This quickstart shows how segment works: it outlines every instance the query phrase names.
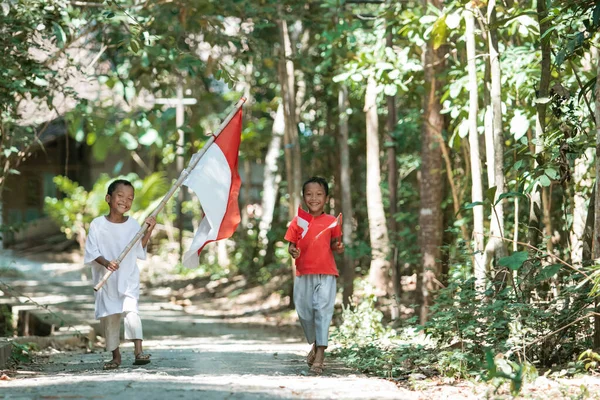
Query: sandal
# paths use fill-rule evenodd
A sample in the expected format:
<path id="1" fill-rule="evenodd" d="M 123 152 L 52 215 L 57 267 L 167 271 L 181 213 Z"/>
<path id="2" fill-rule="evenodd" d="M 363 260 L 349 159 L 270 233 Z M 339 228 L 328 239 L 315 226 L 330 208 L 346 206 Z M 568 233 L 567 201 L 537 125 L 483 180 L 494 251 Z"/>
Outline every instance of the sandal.
<path id="1" fill-rule="evenodd" d="M 316 353 L 315 346 L 314 344 L 307 356 L 307 358 L 306 360 L 309 367 L 312 367 L 316 357 Z"/>
<path id="2" fill-rule="evenodd" d="M 140 353 L 136 355 L 135 356 L 135 360 L 133 364 L 134 365 L 145 365 L 150 363 L 151 361 L 150 359 L 151 355 L 149 354 Z"/>
<path id="3" fill-rule="evenodd" d="M 323 373 L 324 367 L 324 363 L 322 362 L 314 362 L 311 367 L 310 370 L 311 373 L 316 375 L 320 375 Z"/>
<path id="4" fill-rule="evenodd" d="M 114 370 L 119 368 L 120 364 L 119 364 L 114 361 L 108 361 L 110 362 L 106 362 L 103 367 L 103 370 Z"/>

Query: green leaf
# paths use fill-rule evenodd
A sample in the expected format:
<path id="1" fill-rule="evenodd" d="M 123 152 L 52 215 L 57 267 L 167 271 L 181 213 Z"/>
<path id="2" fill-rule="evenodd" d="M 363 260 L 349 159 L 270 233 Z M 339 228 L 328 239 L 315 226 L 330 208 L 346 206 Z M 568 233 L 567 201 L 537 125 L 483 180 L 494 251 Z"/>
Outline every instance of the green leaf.
<path id="1" fill-rule="evenodd" d="M 497 187 L 495 186 L 492 187 L 486 190 L 484 197 L 487 200 L 491 203 L 494 203 Z"/>
<path id="2" fill-rule="evenodd" d="M 130 48 L 133 53 L 136 54 L 139 52 L 140 48 L 140 46 L 137 40 L 135 39 L 131 39 L 130 42 Z"/>
<path id="3" fill-rule="evenodd" d="M 510 130 L 513 135 L 515 140 L 518 140 L 526 134 L 528 130 L 530 125 L 529 120 L 520 110 L 517 110 L 511 120 L 510 125 Z"/>
<path id="4" fill-rule="evenodd" d="M 149 146 L 155 143 L 159 137 L 158 136 L 158 132 L 154 129 L 151 128 L 146 131 L 143 135 L 139 137 L 139 140 L 138 140 L 140 144 L 145 146 Z"/>
<path id="5" fill-rule="evenodd" d="M 566 51 L 563 49 L 556 54 L 555 61 L 556 65 L 560 67 L 564 63 L 566 56 Z"/>
<path id="6" fill-rule="evenodd" d="M 494 203 L 497 204 L 503 199 L 506 198 L 514 197 L 518 197 L 527 198 L 527 196 L 522 193 L 518 192 L 507 192 L 499 195 L 497 201 Z"/>
<path id="7" fill-rule="evenodd" d="M 552 277 L 558 273 L 562 267 L 562 264 L 553 264 L 543 268 L 536 277 L 536 281 L 538 282 L 546 280 Z"/>
<path id="8" fill-rule="evenodd" d="M 363 79 L 363 75 L 359 73 L 353 73 L 350 78 L 354 81 L 357 82 L 361 82 Z"/>
<path id="9" fill-rule="evenodd" d="M 120 134 L 120 138 L 119 139 L 121 143 L 123 143 L 128 150 L 133 150 L 137 149 L 138 145 L 138 143 L 134 136 L 127 132 L 124 132 Z"/>
<path id="10" fill-rule="evenodd" d="M 92 148 L 92 153 L 95 159 L 99 161 L 104 161 L 107 155 L 109 147 L 111 146 L 112 142 L 109 137 L 103 136 L 99 136 L 94 144 Z"/>
<path id="11" fill-rule="evenodd" d="M 595 86 L 597 79 L 597 77 L 594 77 L 589 81 L 580 89 L 578 97 L 578 101 L 580 101 L 583 96 L 585 96 L 588 91 L 593 90 L 591 89 Z"/>
<path id="12" fill-rule="evenodd" d="M 97 136 L 95 132 L 91 132 L 89 133 L 88 134 L 86 140 L 87 145 L 89 146 L 93 146 L 96 141 Z"/>
<path id="13" fill-rule="evenodd" d="M 551 185 L 551 181 L 548 176 L 544 175 L 541 175 L 538 180 L 542 186 L 547 187 L 548 187 Z"/>
<path id="14" fill-rule="evenodd" d="M 386 84 L 384 88 L 384 94 L 387 96 L 395 96 L 397 92 L 397 86 L 392 84 Z"/>
<path id="15" fill-rule="evenodd" d="M 433 49 L 436 50 L 443 44 L 446 42 L 448 35 L 448 28 L 446 22 L 446 15 L 444 14 L 435 22 L 431 33 L 433 44 Z"/>
<path id="16" fill-rule="evenodd" d="M 52 21 L 54 34 L 57 40 L 57 45 L 59 48 L 63 48 L 66 42 L 66 35 L 63 29 L 60 25 L 55 22 L 53 22 Z"/>
<path id="17" fill-rule="evenodd" d="M 463 206 L 462 209 L 465 210 L 471 209 L 477 206 L 481 206 L 485 205 L 485 203 L 480 201 L 475 202 L 469 203 Z"/>
<path id="18" fill-rule="evenodd" d="M 559 174 L 557 170 L 553 168 L 546 168 L 544 171 L 547 176 L 551 179 L 556 180 L 559 178 Z"/>
<path id="19" fill-rule="evenodd" d="M 453 29 L 455 29 L 459 27 L 462 19 L 462 15 L 460 12 L 456 12 L 452 14 L 451 14 L 446 17 L 445 22 L 448 28 Z"/>
<path id="20" fill-rule="evenodd" d="M 33 79 L 33 84 L 37 86 L 43 87 L 47 87 L 49 85 L 48 81 L 39 77 L 35 77 L 34 81 Z"/>
<path id="21" fill-rule="evenodd" d="M 507 257 L 500 258 L 498 262 L 500 266 L 506 267 L 514 271 L 518 270 L 528 258 L 528 251 L 523 251 L 521 252 L 515 252 L 511 255 Z"/>
<path id="22" fill-rule="evenodd" d="M 3 151 L 4 155 L 7 159 L 9 157 L 11 153 L 18 153 L 18 149 L 14 146 L 9 147 L 11 148 L 5 149 Z"/>

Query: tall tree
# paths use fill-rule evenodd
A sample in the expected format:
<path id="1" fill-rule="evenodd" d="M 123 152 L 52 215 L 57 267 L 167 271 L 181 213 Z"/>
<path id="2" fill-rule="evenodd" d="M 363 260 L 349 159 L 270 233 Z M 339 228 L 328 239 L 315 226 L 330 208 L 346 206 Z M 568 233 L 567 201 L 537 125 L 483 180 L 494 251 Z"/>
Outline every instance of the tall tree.
<path id="1" fill-rule="evenodd" d="M 436 48 L 432 38 L 425 43 L 422 57 L 424 76 L 425 93 L 423 107 L 423 119 L 421 131 L 421 174 L 419 184 L 420 201 L 419 222 L 419 241 L 422 253 L 421 268 L 417 276 L 417 293 L 420 309 L 419 315 L 421 323 L 426 322 L 429 308 L 432 303 L 433 292 L 438 288 L 438 278 L 441 272 L 440 259 L 440 249 L 443 237 L 443 220 L 442 203 L 443 191 L 442 168 L 442 151 L 436 138 L 444 129 L 444 121 L 441 104 L 442 75 L 445 67 L 443 46 Z M 444 3 L 439 0 L 425 1 L 426 7 L 429 3 L 440 10 Z"/>
<path id="2" fill-rule="evenodd" d="M 351 170 L 350 160 L 348 116 L 347 111 L 349 109 L 348 92 L 346 85 L 342 85 L 339 90 L 338 97 L 339 123 L 339 137 L 340 171 L 341 201 L 341 207 L 343 216 L 342 223 L 343 244 L 348 248 L 352 243 L 352 223 L 353 219 L 352 204 L 351 178 L 350 174 Z M 354 269 L 354 265 L 349 251 L 345 251 L 343 257 L 342 275 L 343 295 L 343 304 L 346 306 L 350 304 L 350 299 L 353 293 Z"/>
<path id="3" fill-rule="evenodd" d="M 483 202 L 482 169 L 480 155 L 478 125 L 477 121 L 478 113 L 479 89 L 477 78 L 476 53 L 476 44 L 473 9 L 470 7 L 463 13 L 466 27 L 465 38 L 466 39 L 469 98 L 469 147 L 471 171 L 471 202 Z M 484 289 L 486 280 L 486 271 L 484 251 L 484 211 L 482 205 L 473 207 L 474 273 L 478 290 Z"/>
<path id="4" fill-rule="evenodd" d="M 283 61 L 280 76 L 280 81 L 285 120 L 285 134 L 288 139 L 286 145 L 291 150 L 287 153 L 291 158 L 291 176 L 292 180 L 288 182 L 288 190 L 290 197 L 290 204 L 292 216 L 301 203 L 300 193 L 302 181 L 301 155 L 298 135 L 296 103 L 295 76 L 294 56 L 287 21 L 281 18 L 278 22 Z"/>
<path id="5" fill-rule="evenodd" d="M 366 129 L 367 147 L 366 152 L 367 158 L 366 163 L 367 167 L 366 180 L 367 210 L 369 225 L 369 236 L 372 253 L 369 276 L 369 281 L 376 289 L 379 295 L 384 295 L 388 293 L 389 275 L 389 241 L 381 190 L 380 146 L 379 141 L 379 126 L 377 104 L 377 84 L 373 76 L 369 76 L 365 96 Z"/>
<path id="6" fill-rule="evenodd" d="M 595 90 L 595 111 L 596 133 L 596 155 L 595 166 L 596 174 L 594 214 L 594 231 L 592 241 L 592 251 L 593 259 L 596 260 L 600 258 L 600 190 L 600 107 L 600 85 L 596 85 Z M 600 349 L 600 316 L 595 314 L 594 321 L 594 349 Z M 600 77 L 600 56 L 595 61 L 597 64 L 597 76 Z M 595 305 L 596 309 L 595 311 L 598 312 L 598 305 L 599 303 L 596 297 Z"/>
<path id="7" fill-rule="evenodd" d="M 389 216 L 388 220 L 389 236 L 394 243 L 397 239 L 397 225 L 396 221 L 397 207 L 398 175 L 395 140 L 393 136 L 397 122 L 396 96 L 386 96 L 387 106 L 386 134 L 388 187 L 389 195 Z M 400 299 L 401 295 L 401 287 L 399 266 L 397 254 L 398 254 L 397 247 L 393 246 L 394 249 L 390 255 L 390 266 L 392 274 L 392 282 L 395 299 L 392 308 L 392 319 L 398 318 L 398 310 L 397 303 Z M 391 49 L 393 45 L 393 36 L 391 31 L 386 35 L 386 46 Z"/>
<path id="8" fill-rule="evenodd" d="M 496 187 L 494 204 L 501 194 L 505 192 L 504 161 L 504 145 L 502 115 L 502 90 L 500 56 L 498 45 L 498 25 L 496 5 L 496 0 L 489 0 L 487 11 L 488 42 L 490 73 L 490 109 L 489 107 L 493 146 L 493 182 L 488 182 L 489 187 Z M 504 206 L 502 200 L 495 205 L 491 218 L 491 237 L 486 246 L 487 263 L 489 264 L 494 256 L 501 257 L 506 256 L 506 248 L 502 238 L 504 234 Z M 491 176 L 489 170 L 487 176 Z M 491 139 L 486 136 L 486 140 Z"/>
<path id="9" fill-rule="evenodd" d="M 544 149 L 543 142 L 546 124 L 547 99 L 549 95 L 549 88 L 551 76 L 551 54 L 550 37 L 547 33 L 551 26 L 548 16 L 547 5 L 545 1 L 537 1 L 537 17 L 539 26 L 539 30 L 541 49 L 541 67 L 540 80 L 538 92 L 538 101 L 536 106 L 535 147 L 535 155 L 540 158 Z M 532 189 L 529 216 L 528 241 L 530 245 L 537 247 L 539 240 L 540 225 L 542 211 L 541 188 L 539 181 L 535 182 L 533 190 Z M 540 163 L 538 162 L 537 158 L 534 162 L 536 167 Z"/>
<path id="10" fill-rule="evenodd" d="M 264 249 L 268 242 L 267 235 L 272 223 L 275 209 L 275 204 L 277 199 L 279 183 L 281 181 L 281 177 L 278 166 L 279 155 L 281 148 L 282 137 L 284 134 L 285 127 L 283 105 L 279 104 L 273 118 L 272 134 L 268 149 L 265 158 L 265 165 L 263 177 L 262 207 L 262 213 L 261 220 L 259 224 L 259 240 Z"/>

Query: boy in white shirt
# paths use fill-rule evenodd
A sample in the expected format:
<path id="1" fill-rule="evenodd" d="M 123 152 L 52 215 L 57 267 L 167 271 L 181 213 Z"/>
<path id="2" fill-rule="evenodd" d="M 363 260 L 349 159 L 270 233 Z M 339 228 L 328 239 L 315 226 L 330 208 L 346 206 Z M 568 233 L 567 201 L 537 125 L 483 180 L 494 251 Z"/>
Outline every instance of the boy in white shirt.
<path id="1" fill-rule="evenodd" d="M 94 286 L 98 283 L 108 270 L 114 272 L 101 289 L 95 293 L 95 317 L 101 321 L 105 334 L 107 351 L 112 351 L 112 360 L 104 364 L 104 370 L 117 369 L 121 363 L 121 356 L 119 348 L 121 319 L 124 319 L 126 340 L 132 340 L 134 344 L 135 365 L 150 364 L 150 355 L 143 353 L 142 347 L 143 333 L 138 307 L 140 276 L 136 260 L 146 258 L 146 247 L 156 223 L 155 217 L 149 217 L 145 222 L 149 226 L 142 239 L 134 246 L 120 264 L 115 261 L 140 229 L 139 223 L 125 214 L 130 210 L 134 196 L 134 188 L 129 181 L 120 179 L 114 181 L 109 185 L 105 199 L 110 207 L 109 215 L 95 218 L 91 223 L 85 247 L 84 263 L 91 263 Z"/>

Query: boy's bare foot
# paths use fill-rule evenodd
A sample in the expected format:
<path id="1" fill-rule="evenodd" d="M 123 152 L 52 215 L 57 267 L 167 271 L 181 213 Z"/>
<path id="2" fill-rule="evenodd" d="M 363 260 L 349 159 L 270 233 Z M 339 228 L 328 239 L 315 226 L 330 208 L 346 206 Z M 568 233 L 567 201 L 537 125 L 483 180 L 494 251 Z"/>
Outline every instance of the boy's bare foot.
<path id="1" fill-rule="evenodd" d="M 320 346 L 316 348 L 315 357 L 312 365 L 310 368 L 310 372 L 316 375 L 320 375 L 323 373 L 324 367 L 324 360 L 325 356 L 324 352 L 325 348 Z"/>
<path id="2" fill-rule="evenodd" d="M 316 343 L 314 343 L 310 351 L 307 356 L 307 363 L 309 367 L 312 367 L 313 363 L 314 363 L 316 355 Z"/>

